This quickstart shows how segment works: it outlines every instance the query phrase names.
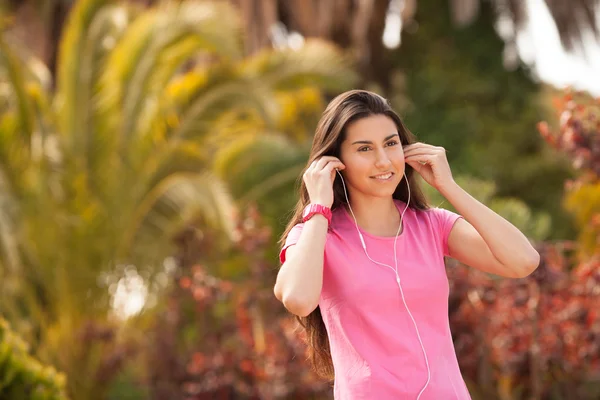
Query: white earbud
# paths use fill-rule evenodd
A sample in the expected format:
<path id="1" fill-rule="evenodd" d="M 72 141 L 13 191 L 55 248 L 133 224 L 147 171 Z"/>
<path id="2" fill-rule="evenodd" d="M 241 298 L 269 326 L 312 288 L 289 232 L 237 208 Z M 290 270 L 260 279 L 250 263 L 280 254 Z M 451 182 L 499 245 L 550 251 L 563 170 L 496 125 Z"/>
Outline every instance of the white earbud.
<path id="1" fill-rule="evenodd" d="M 376 264 L 390 268 L 394 271 L 396 279 L 404 305 L 414 325 L 417 335 L 420 344 L 423 352 L 428 374 L 426 383 L 425 384 L 417 396 L 417 400 L 419 400 L 422 394 L 427 387 L 430 381 L 431 375 L 427 354 L 422 341 L 417 324 L 406 302 L 400 280 L 398 269 L 396 242 L 403 224 L 403 217 L 409 205 L 410 199 L 410 186 L 405 172 L 404 177 L 407 184 L 408 192 L 408 198 L 406 206 L 400 217 L 400 223 L 394 242 L 394 253 L 395 269 L 388 265 L 378 262 L 372 259 L 368 254 L 366 244 L 358 226 L 356 218 L 351 208 L 344 180 L 339 170 L 336 167 L 336 170 L 340 176 L 342 182 L 347 203 L 354 220 L 357 231 L 364 251 L 369 260 Z"/>

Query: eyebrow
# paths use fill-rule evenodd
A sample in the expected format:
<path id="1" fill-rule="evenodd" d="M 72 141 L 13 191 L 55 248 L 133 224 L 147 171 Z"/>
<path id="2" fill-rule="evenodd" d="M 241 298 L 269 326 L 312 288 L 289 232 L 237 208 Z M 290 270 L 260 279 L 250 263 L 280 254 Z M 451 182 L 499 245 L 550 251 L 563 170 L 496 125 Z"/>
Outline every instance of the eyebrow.
<path id="1" fill-rule="evenodd" d="M 360 141 L 356 141 L 351 145 L 360 144 L 373 144 L 373 142 L 371 141 L 367 141 L 364 140 Z M 383 140 L 383 142 L 385 142 L 392 138 L 397 137 L 399 137 L 398 133 L 393 133 L 395 134 L 390 135 Z"/>

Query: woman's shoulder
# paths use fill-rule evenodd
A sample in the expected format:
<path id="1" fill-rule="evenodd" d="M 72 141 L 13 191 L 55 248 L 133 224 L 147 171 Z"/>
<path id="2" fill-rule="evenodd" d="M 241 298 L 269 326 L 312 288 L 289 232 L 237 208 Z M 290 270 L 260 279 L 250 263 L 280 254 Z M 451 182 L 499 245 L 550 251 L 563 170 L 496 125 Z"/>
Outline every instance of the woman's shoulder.
<path id="1" fill-rule="evenodd" d="M 420 223 L 426 224 L 437 230 L 447 234 L 449 230 L 453 226 L 457 219 L 461 218 L 461 215 L 440 206 L 435 206 L 425 209 L 416 211 L 417 219 Z"/>
<path id="2" fill-rule="evenodd" d="M 448 209 L 441 206 L 431 206 L 426 209 L 422 210 L 418 210 L 421 212 L 430 217 L 443 218 L 445 218 L 459 215 L 452 211 Z"/>
<path id="3" fill-rule="evenodd" d="M 332 215 L 331 222 L 329 227 L 333 226 L 334 225 L 338 225 L 343 222 L 344 218 L 344 212 L 345 212 L 341 206 L 331 210 Z M 305 225 L 305 223 L 301 221 L 298 222 L 292 226 L 290 233 L 293 231 L 299 232 L 302 231 L 302 230 Z"/>

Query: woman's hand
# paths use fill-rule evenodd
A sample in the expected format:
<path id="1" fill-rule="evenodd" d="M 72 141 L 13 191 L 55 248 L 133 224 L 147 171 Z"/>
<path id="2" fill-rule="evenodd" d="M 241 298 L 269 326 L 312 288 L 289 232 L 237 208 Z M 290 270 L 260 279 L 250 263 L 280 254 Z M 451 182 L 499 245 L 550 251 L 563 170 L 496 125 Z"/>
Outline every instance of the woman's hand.
<path id="1" fill-rule="evenodd" d="M 414 143 L 403 147 L 405 162 L 418 172 L 426 182 L 438 190 L 451 185 L 454 181 L 446 156 L 446 152 L 444 148 L 421 143 Z"/>
<path id="2" fill-rule="evenodd" d="M 338 158 L 330 156 L 324 156 L 312 162 L 303 175 L 303 180 L 307 189 L 311 203 L 318 204 L 328 207 L 332 206 L 334 198 L 333 187 L 333 183 L 335 179 L 336 169 L 342 170 L 346 168 Z"/>

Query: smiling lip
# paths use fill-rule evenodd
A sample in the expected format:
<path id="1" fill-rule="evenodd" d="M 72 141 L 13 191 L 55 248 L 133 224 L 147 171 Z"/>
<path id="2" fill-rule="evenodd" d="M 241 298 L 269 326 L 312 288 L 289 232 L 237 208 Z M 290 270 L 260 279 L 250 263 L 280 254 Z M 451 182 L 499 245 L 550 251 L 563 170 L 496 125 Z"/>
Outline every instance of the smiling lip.
<path id="1" fill-rule="evenodd" d="M 391 179 L 394 174 L 393 172 L 387 172 L 389 173 L 380 174 L 373 176 L 370 178 L 375 179 L 381 181 L 387 181 Z"/>

